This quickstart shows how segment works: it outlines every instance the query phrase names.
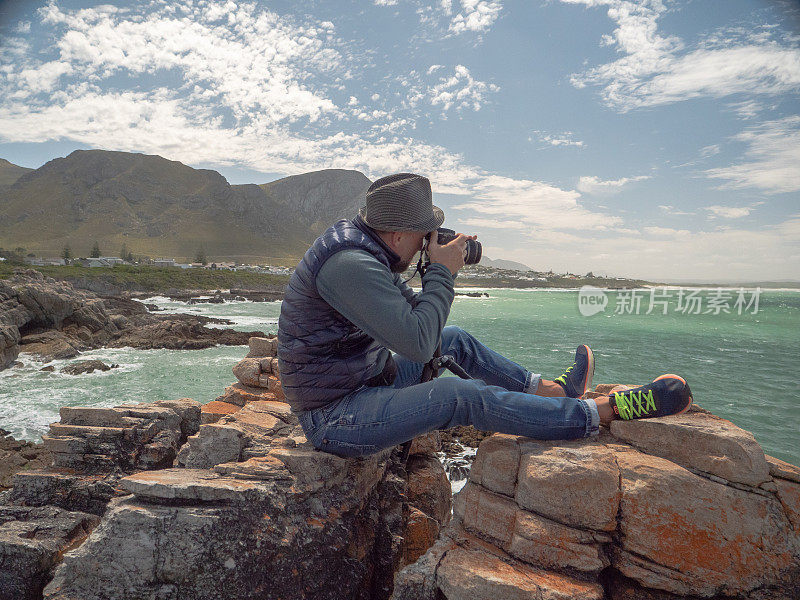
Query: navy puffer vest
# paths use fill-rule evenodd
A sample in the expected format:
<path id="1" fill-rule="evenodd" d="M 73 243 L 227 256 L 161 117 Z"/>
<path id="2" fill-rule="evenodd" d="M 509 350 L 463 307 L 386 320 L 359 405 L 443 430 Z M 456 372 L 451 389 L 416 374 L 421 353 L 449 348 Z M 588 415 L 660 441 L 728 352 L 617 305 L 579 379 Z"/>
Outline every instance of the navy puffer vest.
<path id="1" fill-rule="evenodd" d="M 278 352 L 280 376 L 286 399 L 294 411 L 310 410 L 322 407 L 354 390 L 381 371 L 392 353 L 332 308 L 319 294 L 316 287 L 316 277 L 326 260 L 339 251 L 356 248 L 367 251 L 388 268 L 396 256 L 357 216 L 356 221 L 341 220 L 324 232 L 307 251 L 289 281 L 282 304 L 278 327 Z"/>

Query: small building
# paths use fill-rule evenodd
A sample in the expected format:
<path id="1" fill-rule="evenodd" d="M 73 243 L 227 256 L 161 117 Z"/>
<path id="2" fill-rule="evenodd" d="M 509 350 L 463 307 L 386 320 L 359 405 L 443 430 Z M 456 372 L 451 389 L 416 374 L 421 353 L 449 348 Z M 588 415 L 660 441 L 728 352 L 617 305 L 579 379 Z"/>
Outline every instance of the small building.
<path id="1" fill-rule="evenodd" d="M 177 266 L 174 259 L 157 258 L 153 262 L 153 266 L 158 267 L 173 267 Z"/>
<path id="2" fill-rule="evenodd" d="M 120 264 L 129 264 L 129 263 L 121 258 L 117 257 L 100 257 L 101 259 L 106 261 L 107 262 L 111 265 Z"/>
<path id="3" fill-rule="evenodd" d="M 112 265 L 102 258 L 89 257 L 91 258 L 81 258 L 77 260 L 82 266 L 87 267 L 111 267 Z"/>

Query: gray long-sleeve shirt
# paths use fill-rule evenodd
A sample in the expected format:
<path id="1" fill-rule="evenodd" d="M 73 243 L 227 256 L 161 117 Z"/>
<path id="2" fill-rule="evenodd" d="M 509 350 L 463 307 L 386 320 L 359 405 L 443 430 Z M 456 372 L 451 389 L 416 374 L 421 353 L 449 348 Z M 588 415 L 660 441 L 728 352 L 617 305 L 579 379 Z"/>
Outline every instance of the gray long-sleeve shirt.
<path id="1" fill-rule="evenodd" d="M 438 346 L 454 297 L 453 276 L 447 267 L 439 263 L 431 263 L 422 279 L 424 291 L 416 293 L 403 281 L 401 275 L 392 272 L 368 252 L 356 249 L 348 249 L 337 253 L 327 260 L 318 273 L 316 280 L 317 290 L 323 299 L 346 318 L 385 347 L 415 362 L 427 362 Z"/>

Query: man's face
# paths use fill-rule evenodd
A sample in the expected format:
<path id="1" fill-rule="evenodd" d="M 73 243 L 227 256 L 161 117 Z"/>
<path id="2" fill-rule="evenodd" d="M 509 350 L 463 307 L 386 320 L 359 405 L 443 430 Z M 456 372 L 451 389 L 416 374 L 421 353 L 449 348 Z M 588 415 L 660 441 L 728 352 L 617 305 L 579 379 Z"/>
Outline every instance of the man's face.
<path id="1" fill-rule="evenodd" d="M 422 250 L 424 240 L 428 232 L 399 232 L 394 245 L 393 250 L 399 255 L 401 260 L 392 266 L 392 272 L 403 272 L 407 270 L 418 252 Z"/>

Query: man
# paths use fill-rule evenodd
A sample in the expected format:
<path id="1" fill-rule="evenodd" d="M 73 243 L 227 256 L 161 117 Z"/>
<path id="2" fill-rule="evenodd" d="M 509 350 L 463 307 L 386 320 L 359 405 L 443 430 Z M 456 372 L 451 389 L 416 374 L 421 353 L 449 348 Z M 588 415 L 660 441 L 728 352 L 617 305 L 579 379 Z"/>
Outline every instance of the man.
<path id="1" fill-rule="evenodd" d="M 366 204 L 355 219 L 338 221 L 312 244 L 290 279 L 282 305 L 278 333 L 279 366 L 286 399 L 298 416 L 308 439 L 321 450 L 344 456 L 360 456 L 400 444 L 428 431 L 472 424 L 475 428 L 543 439 L 572 439 L 598 434 L 600 423 L 607 424 L 615 418 L 641 418 L 680 413 L 688 409 L 692 400 L 688 384 L 676 375 L 663 375 L 649 385 L 590 400 L 579 398 L 590 388 L 594 369 L 593 353 L 586 344 L 578 347 L 574 363 L 558 379 L 548 381 L 495 352 L 458 327 L 445 327 L 454 294 L 454 277 L 463 264 L 468 236 L 461 234 L 446 245 L 438 245 L 435 231 L 444 221 L 444 213 L 433 204 L 429 179 L 418 175 L 401 173 L 375 180 L 366 193 Z M 423 368 L 441 342 L 442 355 L 449 354 L 474 379 L 440 378 L 420 383 Z M 431 263 L 422 276 L 422 291 L 416 294 L 401 278 L 430 233 L 427 250 Z"/>

